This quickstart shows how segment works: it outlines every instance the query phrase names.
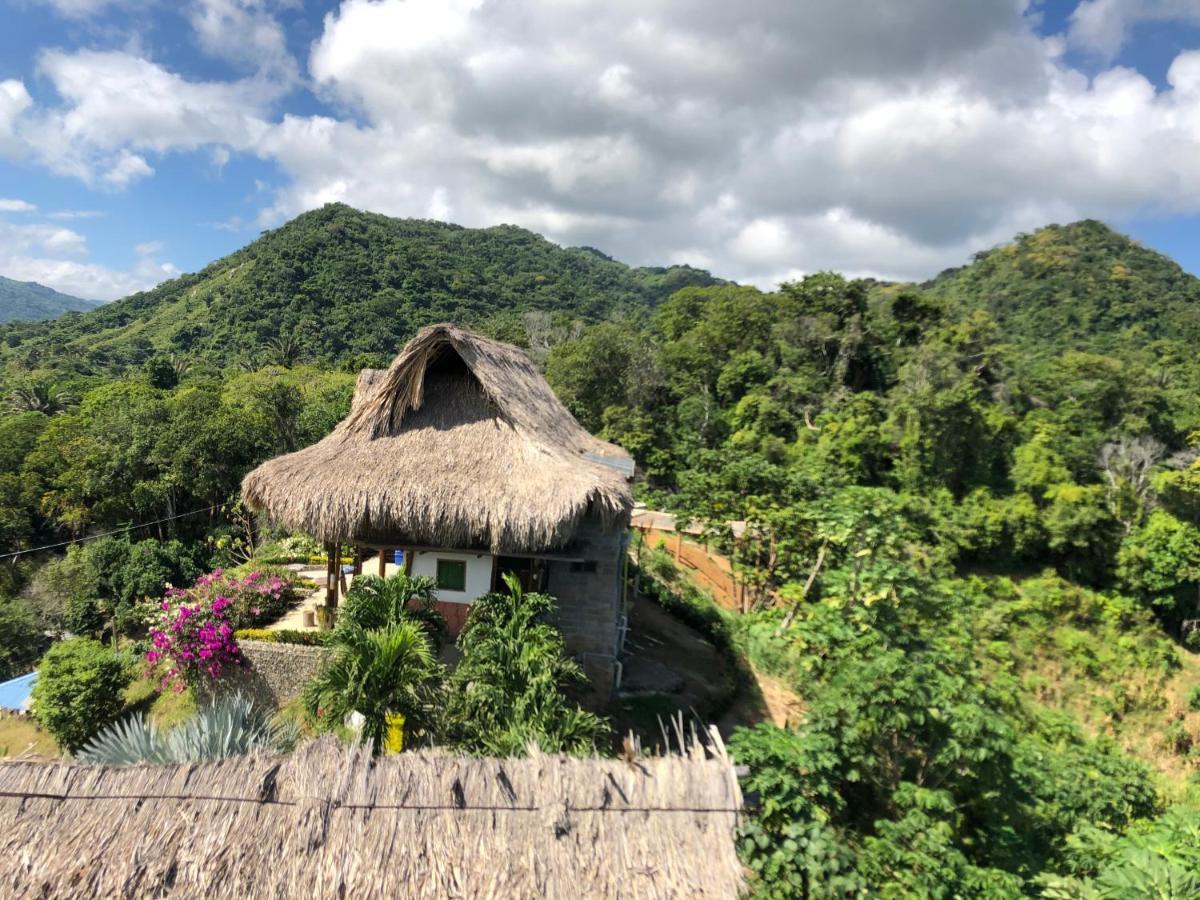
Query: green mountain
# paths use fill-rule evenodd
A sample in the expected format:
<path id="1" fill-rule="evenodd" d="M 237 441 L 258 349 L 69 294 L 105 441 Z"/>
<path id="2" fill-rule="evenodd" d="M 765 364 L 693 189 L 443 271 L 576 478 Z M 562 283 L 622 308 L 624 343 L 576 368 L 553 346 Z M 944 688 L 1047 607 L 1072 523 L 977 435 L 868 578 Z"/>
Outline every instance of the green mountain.
<path id="1" fill-rule="evenodd" d="M 50 319 L 72 311 L 88 311 L 100 305 L 100 301 L 88 300 L 62 293 L 35 282 L 23 282 L 0 276 L 0 322 Z"/>
<path id="2" fill-rule="evenodd" d="M 508 225 L 476 230 L 432 221 L 392 218 L 333 204 L 304 214 L 197 273 L 184 276 L 90 312 L 47 323 L 11 325 L 0 331 L 0 359 L 8 369 L 43 367 L 89 374 L 117 374 L 159 352 L 219 364 L 262 363 L 264 352 L 326 364 L 387 359 L 421 325 L 450 319 L 512 339 L 526 337 L 525 313 L 545 313 L 545 328 L 574 320 L 595 321 L 619 312 L 638 316 L 680 287 L 716 283 L 709 273 L 685 267 L 634 269 L 589 248 L 562 248 L 529 231 Z"/>
<path id="3" fill-rule="evenodd" d="M 976 254 L 973 264 L 944 272 L 920 288 L 962 309 L 983 308 L 992 313 L 1008 340 L 1028 348 L 1056 352 L 1069 348 L 1107 350 L 1166 338 L 1193 343 L 1200 338 L 1200 280 L 1184 271 L 1177 263 L 1094 220 L 1085 220 L 1064 226 L 1052 225 L 1017 237 L 1012 243 Z"/>

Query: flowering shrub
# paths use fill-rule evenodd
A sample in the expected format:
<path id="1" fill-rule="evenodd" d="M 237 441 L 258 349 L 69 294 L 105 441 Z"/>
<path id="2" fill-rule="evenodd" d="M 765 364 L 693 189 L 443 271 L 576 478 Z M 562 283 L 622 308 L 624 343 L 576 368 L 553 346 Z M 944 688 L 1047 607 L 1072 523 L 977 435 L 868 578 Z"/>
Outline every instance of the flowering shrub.
<path id="1" fill-rule="evenodd" d="M 146 654 L 147 669 L 154 670 L 165 664 L 164 683 L 173 683 L 176 690 L 183 690 L 185 686 L 215 680 L 229 668 L 245 666 L 245 660 L 237 644 L 229 614 L 232 600 L 223 596 L 191 603 L 184 601 L 186 592 L 176 592 L 161 602 L 161 614 L 158 624 L 150 629 L 150 648 Z"/>
<path id="2" fill-rule="evenodd" d="M 242 578 L 216 568 L 213 572 L 200 577 L 191 589 L 172 589 L 167 592 L 168 599 L 186 599 L 203 604 L 211 604 L 216 598 L 225 598 L 227 602 L 227 614 L 235 628 L 247 628 L 271 622 L 281 616 L 297 597 L 294 579 L 272 572 L 253 571 Z"/>
<path id="3" fill-rule="evenodd" d="M 155 610 L 149 629 L 150 647 L 146 654 L 147 669 L 160 670 L 166 666 L 164 682 L 174 682 L 177 689 L 215 679 L 230 667 L 244 665 L 245 661 L 236 641 L 236 630 L 272 621 L 279 617 L 297 597 L 300 584 L 288 573 L 253 571 L 241 577 L 218 569 L 199 578 L 190 589 L 171 588 Z"/>

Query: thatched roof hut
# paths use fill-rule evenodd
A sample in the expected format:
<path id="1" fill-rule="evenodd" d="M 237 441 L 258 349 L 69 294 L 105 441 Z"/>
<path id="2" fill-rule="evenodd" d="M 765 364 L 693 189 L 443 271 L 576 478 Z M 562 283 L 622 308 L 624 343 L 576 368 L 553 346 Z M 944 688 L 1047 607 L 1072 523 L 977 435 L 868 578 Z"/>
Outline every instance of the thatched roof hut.
<path id="1" fill-rule="evenodd" d="M 733 843 L 741 797 L 727 757 L 677 756 L 627 762 L 539 755 L 524 759 L 466 759 L 430 752 L 411 752 L 377 759 L 324 738 L 287 757 L 255 756 L 201 764 L 117 768 L 17 761 L 0 763 L 0 895 L 7 897 L 206 897 L 211 898 L 306 897 L 734 897 L 743 879 Z"/>
<path id="2" fill-rule="evenodd" d="M 633 503 L 627 481 L 633 463 L 621 449 L 592 437 L 569 413 L 525 354 L 516 348 L 445 324 L 424 328 L 403 349 L 386 371 L 368 370 L 360 375 L 352 411 L 323 441 L 269 461 L 245 476 L 242 492 L 250 507 L 266 511 L 275 521 L 326 541 L 385 546 L 483 547 L 493 552 L 534 552 L 569 544 L 582 517 L 589 514 L 615 526 L 624 522 Z"/>

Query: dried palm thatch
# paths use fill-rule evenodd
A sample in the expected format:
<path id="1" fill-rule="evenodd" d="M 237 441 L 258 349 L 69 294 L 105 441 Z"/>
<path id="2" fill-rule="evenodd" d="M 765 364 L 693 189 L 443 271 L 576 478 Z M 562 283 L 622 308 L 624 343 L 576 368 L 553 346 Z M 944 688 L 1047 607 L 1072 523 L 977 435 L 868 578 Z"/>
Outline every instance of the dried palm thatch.
<path id="1" fill-rule="evenodd" d="M 387 369 L 361 372 L 351 413 L 326 438 L 308 448 L 268 461 L 247 475 L 241 488 L 250 507 L 266 511 L 277 522 L 324 540 L 403 546 L 485 547 L 495 552 L 530 552 L 564 546 L 570 541 L 583 515 L 595 515 L 611 528 L 625 524 L 632 502 L 626 477 L 603 460 L 630 463 L 625 451 L 590 436 L 563 406 L 527 357 L 518 349 L 446 324 L 423 328 Z"/>
<path id="2" fill-rule="evenodd" d="M 346 748 L 327 736 L 288 757 L 261 755 L 208 763 L 120 768 L 27 762 L 0 762 L 0 895 L 7 897 L 431 897 L 733 897 L 741 889 L 742 877 L 733 842 L 741 796 L 730 763 L 720 748 L 711 759 L 694 747 L 689 755 L 622 761 L 535 755 L 525 759 L 471 759 L 424 751 L 373 759 L 367 751 Z"/>

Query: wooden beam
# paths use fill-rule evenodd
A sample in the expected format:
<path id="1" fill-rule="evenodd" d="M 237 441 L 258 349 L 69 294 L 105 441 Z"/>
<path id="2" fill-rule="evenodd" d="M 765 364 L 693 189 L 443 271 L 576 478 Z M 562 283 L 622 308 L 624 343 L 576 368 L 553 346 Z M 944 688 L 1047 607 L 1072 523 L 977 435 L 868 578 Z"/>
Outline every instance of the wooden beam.
<path id="1" fill-rule="evenodd" d="M 386 563 L 388 554 L 391 552 L 391 549 L 386 547 L 380 547 L 379 550 L 378 573 L 380 578 L 386 577 Z"/>
<path id="2" fill-rule="evenodd" d="M 503 551 L 498 554 L 492 554 L 490 550 L 476 547 L 459 547 L 418 545 L 413 547 L 405 546 L 404 551 L 407 559 L 409 554 L 415 552 L 442 553 L 451 553 L 481 557 L 485 555 L 496 555 L 524 559 L 537 559 L 555 562 L 586 562 L 590 557 L 583 555 L 586 551 L 586 547 L 572 548 L 572 552 L 563 552 L 549 551 L 536 553 Z"/>
<path id="3" fill-rule="evenodd" d="M 327 557 L 326 584 L 326 605 L 330 607 L 336 607 L 338 602 L 338 595 L 337 576 L 340 559 L 339 544 L 332 542 L 327 542 L 325 546 Z"/>
<path id="4" fill-rule="evenodd" d="M 364 550 L 363 546 L 359 544 L 355 544 L 354 561 L 354 575 L 362 575 L 363 565 Z"/>

